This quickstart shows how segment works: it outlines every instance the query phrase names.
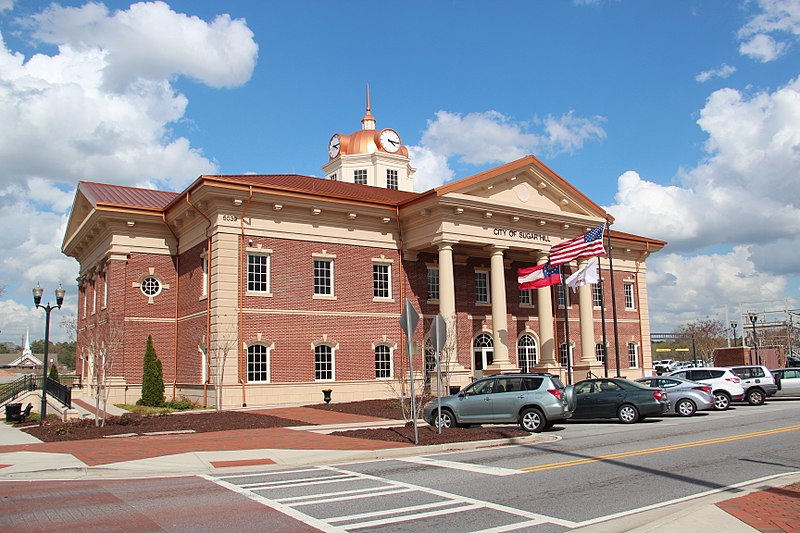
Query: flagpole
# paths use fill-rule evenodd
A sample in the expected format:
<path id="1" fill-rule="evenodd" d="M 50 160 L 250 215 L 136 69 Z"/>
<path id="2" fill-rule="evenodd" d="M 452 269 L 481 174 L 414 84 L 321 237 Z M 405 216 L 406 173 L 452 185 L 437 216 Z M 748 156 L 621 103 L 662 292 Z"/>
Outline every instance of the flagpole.
<path id="1" fill-rule="evenodd" d="M 565 337 L 565 343 L 567 358 L 567 368 L 568 384 L 573 384 L 572 373 L 572 366 L 570 344 L 570 339 L 568 315 L 568 297 L 567 288 L 562 271 L 562 279 L 561 286 L 564 297 L 564 315 Z M 560 356 L 560 349 L 559 354 Z"/>
<path id="2" fill-rule="evenodd" d="M 608 365 L 607 342 L 606 321 L 605 312 L 604 287 L 602 273 L 602 269 L 600 269 L 599 277 L 600 291 L 601 318 L 602 332 L 603 354 L 604 377 L 608 377 Z M 598 269 L 600 264 L 598 260 Z"/>
<path id="3" fill-rule="evenodd" d="M 616 377 L 620 377 L 620 361 L 619 338 L 618 323 L 615 288 L 614 281 L 613 258 L 610 231 L 611 222 L 606 217 L 607 254 L 609 261 L 609 270 L 611 286 L 612 306 L 613 325 L 615 349 L 616 371 Z"/>

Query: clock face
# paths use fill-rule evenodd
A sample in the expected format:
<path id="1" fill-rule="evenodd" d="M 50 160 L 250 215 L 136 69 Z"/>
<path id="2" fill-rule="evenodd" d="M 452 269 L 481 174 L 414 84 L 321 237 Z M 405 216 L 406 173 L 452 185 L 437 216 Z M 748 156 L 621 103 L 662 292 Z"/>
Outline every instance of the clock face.
<path id="1" fill-rule="evenodd" d="M 329 157 L 334 158 L 339 154 L 340 150 L 340 138 L 338 134 L 334 134 L 331 138 L 329 142 Z"/>
<path id="2" fill-rule="evenodd" d="M 382 148 L 387 152 L 394 153 L 398 151 L 401 145 L 400 137 L 397 132 L 391 129 L 386 129 L 381 132 L 380 137 L 380 143 Z"/>

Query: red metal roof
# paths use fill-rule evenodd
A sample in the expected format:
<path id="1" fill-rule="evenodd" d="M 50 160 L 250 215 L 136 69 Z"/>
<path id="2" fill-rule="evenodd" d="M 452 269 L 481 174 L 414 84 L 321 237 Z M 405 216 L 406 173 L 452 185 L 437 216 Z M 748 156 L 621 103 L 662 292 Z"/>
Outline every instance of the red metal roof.
<path id="1" fill-rule="evenodd" d="M 95 207 L 99 204 L 106 204 L 131 207 L 157 209 L 163 209 L 179 194 L 177 193 L 150 189 L 146 189 L 123 186 L 83 181 L 79 183 L 79 189 L 84 195 Z"/>

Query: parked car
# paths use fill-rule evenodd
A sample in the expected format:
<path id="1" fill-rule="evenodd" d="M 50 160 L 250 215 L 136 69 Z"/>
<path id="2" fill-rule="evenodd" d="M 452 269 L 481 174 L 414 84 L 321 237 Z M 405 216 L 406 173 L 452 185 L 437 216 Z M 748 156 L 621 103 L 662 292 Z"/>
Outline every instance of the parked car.
<path id="1" fill-rule="evenodd" d="M 497 424 L 518 423 L 521 428 L 533 432 L 538 432 L 550 427 L 557 422 L 570 418 L 575 408 L 575 403 L 572 385 L 565 387 L 558 376 L 542 373 L 531 373 L 527 374 L 509 374 L 486 377 L 469 384 L 456 394 L 441 398 L 441 417 L 437 419 L 439 400 L 433 400 L 424 406 L 423 417 L 426 422 L 435 427 L 465 426 L 472 424 Z"/>
<path id="2" fill-rule="evenodd" d="M 572 416 L 573 419 L 617 418 L 624 423 L 634 423 L 650 416 L 660 416 L 669 410 L 669 402 L 667 393 L 660 389 L 649 387 L 637 382 L 620 378 L 599 378 L 583 380 L 575 384 L 575 395 L 577 402 L 577 406 Z"/>
<path id="3" fill-rule="evenodd" d="M 674 361 L 671 359 L 666 359 L 664 360 L 656 361 L 653 366 L 654 370 L 659 373 L 664 373 L 673 370 Z"/>
<path id="4" fill-rule="evenodd" d="M 738 366 L 730 367 L 733 372 L 741 378 L 743 387 L 745 391 L 745 395 L 744 399 L 751 405 L 761 405 L 765 402 L 766 398 L 775 394 L 778 389 L 774 378 L 770 371 L 767 367 L 759 365 L 744 365 Z"/>
<path id="5" fill-rule="evenodd" d="M 775 396 L 779 397 L 788 396 L 800 396 L 800 368 L 787 368 L 783 369 L 778 369 L 769 371 L 773 374 L 778 389 Z"/>
<path id="6" fill-rule="evenodd" d="M 715 398 L 709 385 L 672 376 L 652 376 L 637 379 L 636 381 L 650 387 L 664 389 L 668 394 L 671 406 L 671 410 L 681 416 L 691 416 L 699 410 L 714 410 Z"/>
<path id="7" fill-rule="evenodd" d="M 744 390 L 741 384 L 741 379 L 733 373 L 730 369 L 721 367 L 701 367 L 674 371 L 667 374 L 669 376 L 673 376 L 710 385 L 715 399 L 715 410 L 728 410 L 732 401 L 741 401 L 744 397 Z"/>

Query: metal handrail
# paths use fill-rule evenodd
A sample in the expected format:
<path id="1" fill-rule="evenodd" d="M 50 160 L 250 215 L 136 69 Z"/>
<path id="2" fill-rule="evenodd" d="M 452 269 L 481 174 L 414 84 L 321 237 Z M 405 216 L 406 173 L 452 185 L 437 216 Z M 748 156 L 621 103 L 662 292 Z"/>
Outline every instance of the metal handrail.
<path id="1" fill-rule="evenodd" d="M 23 393 L 41 389 L 41 383 L 42 377 L 37 375 L 25 375 L 12 382 L 0 386 L 0 405 L 15 399 Z M 48 376 L 47 387 L 47 393 L 67 408 L 71 408 L 71 388 L 65 386 Z"/>

